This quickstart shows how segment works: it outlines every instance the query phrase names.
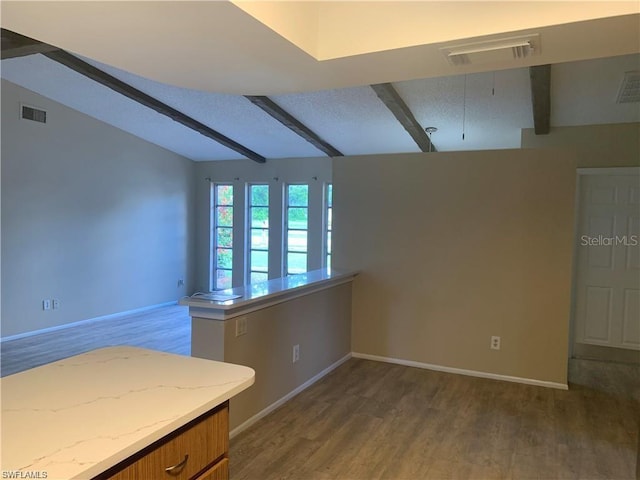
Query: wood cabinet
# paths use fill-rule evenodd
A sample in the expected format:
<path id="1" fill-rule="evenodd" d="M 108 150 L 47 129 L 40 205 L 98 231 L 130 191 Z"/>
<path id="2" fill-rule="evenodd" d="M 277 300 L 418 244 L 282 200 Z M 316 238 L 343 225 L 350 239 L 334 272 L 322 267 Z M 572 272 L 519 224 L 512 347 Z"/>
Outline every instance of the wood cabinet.
<path id="1" fill-rule="evenodd" d="M 200 417 L 155 443 L 96 478 L 108 480 L 138 480 L 142 479 L 157 480 L 228 480 L 229 423 L 228 416 L 228 401 L 224 404 Z"/>
<path id="2" fill-rule="evenodd" d="M 208 470 L 203 473 L 194 480 L 228 480 L 229 476 L 228 471 L 228 458 L 224 458 L 221 460 Z"/>

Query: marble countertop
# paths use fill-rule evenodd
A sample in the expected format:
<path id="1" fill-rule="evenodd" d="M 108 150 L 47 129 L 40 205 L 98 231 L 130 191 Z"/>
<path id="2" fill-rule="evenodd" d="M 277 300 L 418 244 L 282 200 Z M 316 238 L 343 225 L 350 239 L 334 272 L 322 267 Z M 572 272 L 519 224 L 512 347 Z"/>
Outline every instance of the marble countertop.
<path id="1" fill-rule="evenodd" d="M 228 300 L 212 300 L 204 296 L 198 297 L 194 296 L 181 299 L 180 304 L 189 306 L 191 316 L 222 320 L 247 313 L 268 306 L 319 290 L 343 283 L 352 281 L 357 272 L 349 272 L 339 271 L 329 268 L 325 268 L 240 287 L 214 292 L 214 295 L 238 296 Z"/>
<path id="2" fill-rule="evenodd" d="M 1 427 L 2 434 L 1 467 L 3 474 L 8 471 L 39 472 L 40 476 L 16 478 L 45 478 L 52 479 L 91 478 L 222 403 L 253 384 L 255 372 L 248 367 L 132 347 L 107 347 L 69 358 L 0 379 L 2 406 Z"/>

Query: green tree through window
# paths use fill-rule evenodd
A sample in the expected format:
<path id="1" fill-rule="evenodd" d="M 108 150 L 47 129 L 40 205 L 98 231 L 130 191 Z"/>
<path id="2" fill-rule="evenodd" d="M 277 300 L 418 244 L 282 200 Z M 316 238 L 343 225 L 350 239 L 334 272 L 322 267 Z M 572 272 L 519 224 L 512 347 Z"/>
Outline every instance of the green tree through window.
<path id="1" fill-rule="evenodd" d="M 216 184 L 214 188 L 214 207 L 213 217 L 214 223 L 214 236 L 213 243 L 215 253 L 214 258 L 213 287 L 216 289 L 223 289 L 232 287 L 233 269 L 233 185 Z"/>
<path id="2" fill-rule="evenodd" d="M 248 283 L 255 283 L 268 280 L 269 246 L 269 185 L 249 185 L 249 210 L 248 214 L 249 218 L 249 276 Z"/>
<path id="3" fill-rule="evenodd" d="M 305 184 L 291 184 L 287 186 L 286 205 L 287 205 L 286 214 L 286 220 L 287 224 L 286 233 L 286 275 L 307 272 L 308 240 L 309 186 Z"/>

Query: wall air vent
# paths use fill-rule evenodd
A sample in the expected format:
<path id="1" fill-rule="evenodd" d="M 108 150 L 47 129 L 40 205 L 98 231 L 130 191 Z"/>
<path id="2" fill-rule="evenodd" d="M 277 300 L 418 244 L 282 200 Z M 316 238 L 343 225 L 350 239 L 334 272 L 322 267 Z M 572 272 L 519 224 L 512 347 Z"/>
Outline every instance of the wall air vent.
<path id="1" fill-rule="evenodd" d="M 627 103 L 640 102 L 640 71 L 630 71 L 625 73 L 618 93 L 616 103 Z"/>
<path id="2" fill-rule="evenodd" d="M 21 118 L 24 119 L 33 121 L 41 123 L 47 123 L 47 112 L 43 110 L 33 107 L 26 105 L 21 105 Z"/>
<path id="3" fill-rule="evenodd" d="M 540 40 L 538 34 L 505 38 L 475 43 L 471 43 L 447 46 L 439 48 L 450 64 L 457 66 L 472 64 L 494 63 L 517 60 L 523 59 L 540 53 Z"/>

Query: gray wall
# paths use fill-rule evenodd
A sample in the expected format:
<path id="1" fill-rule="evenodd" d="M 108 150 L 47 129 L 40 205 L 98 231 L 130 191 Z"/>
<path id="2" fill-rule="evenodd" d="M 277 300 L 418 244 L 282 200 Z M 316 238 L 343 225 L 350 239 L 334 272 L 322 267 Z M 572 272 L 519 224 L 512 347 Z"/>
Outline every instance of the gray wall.
<path id="1" fill-rule="evenodd" d="M 577 167 L 583 168 L 640 166 L 640 123 L 622 123 L 620 124 L 594 125 L 563 127 L 552 127 L 549 135 L 535 135 L 534 129 L 522 129 L 521 144 L 522 148 L 567 148 L 577 152 Z"/>
<path id="2" fill-rule="evenodd" d="M 2 337 L 100 316 L 177 300 L 192 289 L 194 275 L 195 167 L 191 161 L 3 80 L 2 85 L 2 173 L 1 177 L 2 287 Z M 48 110 L 48 123 L 44 125 L 19 119 L 19 106 L 21 102 Z M 42 311 L 42 300 L 46 298 L 58 298 L 61 306 L 58 310 Z M 178 288 L 178 278 L 184 278 L 186 286 Z"/>
<path id="3" fill-rule="evenodd" d="M 235 428 L 289 394 L 294 390 L 343 358 L 351 352 L 351 283 L 335 286 L 299 297 L 247 314 L 247 335 L 235 336 L 236 317 L 225 322 L 194 317 L 192 336 L 192 356 L 224 361 L 249 366 L 255 369 L 256 376 L 254 385 L 231 400 L 230 419 L 231 429 Z M 299 345 L 300 360 L 292 364 L 292 349 L 295 344 Z"/>
<path id="4" fill-rule="evenodd" d="M 333 159 L 335 267 L 362 271 L 353 284 L 352 350 L 358 353 L 563 384 L 567 381 L 568 336 L 570 303 L 575 179 L 575 158 L 568 152 L 525 150 L 365 156 Z M 502 349 L 490 350 L 490 336 L 502 337 Z"/>

